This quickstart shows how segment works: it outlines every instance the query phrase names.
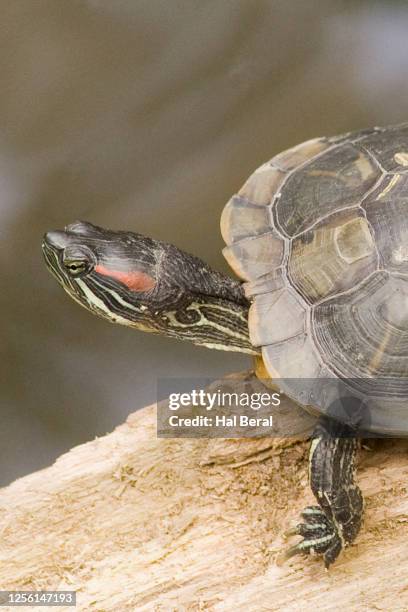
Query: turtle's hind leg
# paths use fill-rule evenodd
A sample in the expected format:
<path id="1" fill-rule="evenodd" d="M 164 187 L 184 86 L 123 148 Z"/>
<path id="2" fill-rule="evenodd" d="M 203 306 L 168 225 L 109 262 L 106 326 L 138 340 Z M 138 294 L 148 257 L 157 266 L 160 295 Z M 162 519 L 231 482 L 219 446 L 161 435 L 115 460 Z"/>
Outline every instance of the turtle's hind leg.
<path id="1" fill-rule="evenodd" d="M 360 529 L 363 511 L 363 498 L 360 490 L 355 481 L 355 458 L 358 442 L 356 431 L 327 417 L 321 417 L 313 433 L 309 459 L 309 478 L 311 488 L 319 505 L 306 507 L 302 514 L 303 522 L 287 532 L 286 535 L 300 534 L 304 539 L 286 551 L 279 557 L 278 563 L 298 553 L 306 554 L 311 553 L 323 554 L 326 569 L 333 563 L 344 547 L 353 542 Z"/>

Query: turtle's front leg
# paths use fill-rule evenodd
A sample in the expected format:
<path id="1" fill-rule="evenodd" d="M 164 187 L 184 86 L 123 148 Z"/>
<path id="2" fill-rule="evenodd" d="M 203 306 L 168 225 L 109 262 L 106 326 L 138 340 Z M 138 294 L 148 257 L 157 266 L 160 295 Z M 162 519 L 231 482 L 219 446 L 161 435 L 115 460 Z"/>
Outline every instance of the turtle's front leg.
<path id="1" fill-rule="evenodd" d="M 304 539 L 283 553 L 280 562 L 298 553 L 314 553 L 323 554 L 326 569 L 332 564 L 344 547 L 353 542 L 360 529 L 363 511 L 363 498 L 360 490 L 355 481 L 355 458 L 358 442 L 354 430 L 327 417 L 321 417 L 313 433 L 309 459 L 309 475 L 310 485 L 319 505 L 307 507 L 302 514 L 304 521 L 286 533 L 286 535 L 300 534 Z"/>

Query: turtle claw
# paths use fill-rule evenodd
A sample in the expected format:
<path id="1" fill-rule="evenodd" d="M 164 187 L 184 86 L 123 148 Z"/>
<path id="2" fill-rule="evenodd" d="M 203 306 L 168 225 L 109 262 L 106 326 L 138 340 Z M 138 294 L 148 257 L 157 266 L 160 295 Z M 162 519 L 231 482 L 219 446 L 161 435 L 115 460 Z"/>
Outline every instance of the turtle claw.
<path id="1" fill-rule="evenodd" d="M 328 568 L 338 556 L 343 547 L 342 541 L 334 524 L 327 517 L 321 508 L 317 506 L 309 506 L 303 511 L 301 515 L 305 522 L 299 524 L 285 531 L 284 536 L 286 538 L 295 535 L 300 535 L 304 538 L 299 542 L 278 554 L 276 562 L 279 566 L 295 555 L 300 554 L 323 554 L 325 567 Z"/>
<path id="2" fill-rule="evenodd" d="M 295 535 L 300 535 L 300 533 L 299 529 L 300 525 L 297 525 L 287 530 L 283 533 L 283 538 L 286 539 Z"/>
<path id="3" fill-rule="evenodd" d="M 275 561 L 276 565 L 280 567 L 292 557 L 302 552 L 299 549 L 299 544 L 292 546 L 280 552 L 277 556 Z"/>

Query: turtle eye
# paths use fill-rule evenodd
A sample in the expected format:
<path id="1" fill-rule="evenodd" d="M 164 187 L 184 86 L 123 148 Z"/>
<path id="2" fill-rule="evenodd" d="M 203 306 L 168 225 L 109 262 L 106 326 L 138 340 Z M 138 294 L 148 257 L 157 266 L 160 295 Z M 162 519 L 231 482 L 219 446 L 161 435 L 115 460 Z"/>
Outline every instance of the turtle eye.
<path id="1" fill-rule="evenodd" d="M 64 260 L 63 264 L 65 268 L 72 276 L 76 276 L 86 271 L 87 267 L 87 262 L 83 260 Z"/>
<path id="2" fill-rule="evenodd" d="M 71 276 L 76 277 L 82 274 L 90 272 L 95 262 L 95 257 L 91 250 L 87 247 L 82 245 L 72 245 L 65 248 L 65 249 L 61 256 L 61 262 L 67 273 Z"/>

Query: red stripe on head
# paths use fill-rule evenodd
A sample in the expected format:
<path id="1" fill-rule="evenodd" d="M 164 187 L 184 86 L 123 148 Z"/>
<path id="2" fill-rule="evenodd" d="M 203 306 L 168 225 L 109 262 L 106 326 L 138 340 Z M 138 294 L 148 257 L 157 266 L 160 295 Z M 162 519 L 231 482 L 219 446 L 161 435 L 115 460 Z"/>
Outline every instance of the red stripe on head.
<path id="1" fill-rule="evenodd" d="M 95 271 L 100 274 L 111 278 L 120 282 L 126 286 L 129 290 L 137 292 L 142 292 L 150 290 L 155 286 L 156 282 L 151 276 L 139 271 L 135 271 L 125 272 L 117 270 L 113 270 L 100 265 L 95 266 Z"/>

